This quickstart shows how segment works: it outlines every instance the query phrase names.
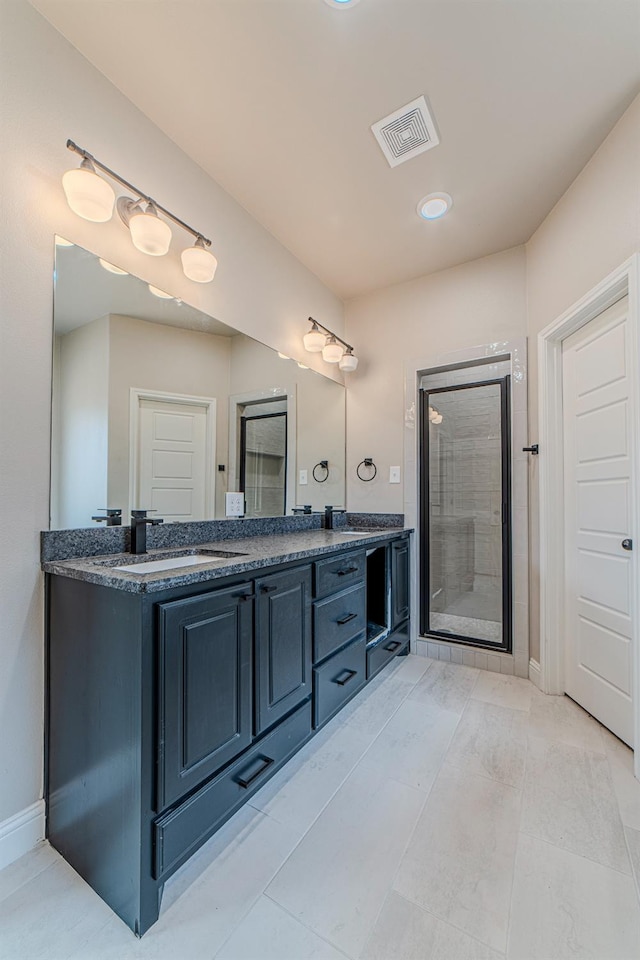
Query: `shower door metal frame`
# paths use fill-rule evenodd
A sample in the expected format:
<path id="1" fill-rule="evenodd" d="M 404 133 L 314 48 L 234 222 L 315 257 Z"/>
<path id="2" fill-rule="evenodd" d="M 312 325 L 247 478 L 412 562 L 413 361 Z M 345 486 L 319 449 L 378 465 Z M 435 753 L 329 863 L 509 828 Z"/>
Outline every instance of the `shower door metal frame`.
<path id="1" fill-rule="evenodd" d="M 420 524 L 419 570 L 420 599 L 420 636 L 440 639 L 507 653 L 512 651 L 512 540 L 511 445 L 510 375 L 504 377 L 429 389 L 421 387 L 420 418 Z M 428 416 L 429 398 L 435 395 L 454 392 L 498 384 L 500 389 L 501 423 L 501 468 L 502 522 L 502 642 L 498 644 L 483 639 L 430 629 L 430 604 L 431 598 L 430 561 L 429 436 L 429 421 Z"/>
<path id="2" fill-rule="evenodd" d="M 284 474 L 283 503 L 283 513 L 277 516 L 286 516 L 287 481 L 288 455 L 288 411 L 278 411 L 278 412 L 263 414 L 253 414 L 248 416 L 242 415 L 240 423 L 240 451 L 239 482 L 240 490 L 245 494 L 246 470 L 246 425 L 248 421 L 263 420 L 272 419 L 280 417 L 284 417 L 285 434 Z"/>

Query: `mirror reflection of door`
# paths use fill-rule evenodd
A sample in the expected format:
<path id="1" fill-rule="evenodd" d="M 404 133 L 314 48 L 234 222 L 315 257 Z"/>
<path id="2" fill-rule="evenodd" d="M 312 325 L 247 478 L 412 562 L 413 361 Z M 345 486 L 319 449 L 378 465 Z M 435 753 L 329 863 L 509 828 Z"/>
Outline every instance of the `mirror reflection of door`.
<path id="1" fill-rule="evenodd" d="M 214 452 L 211 437 L 212 424 L 211 418 L 215 417 L 215 401 L 183 397 L 137 395 L 137 439 L 135 456 L 132 507 L 153 510 L 166 521 L 182 521 L 197 520 L 213 516 L 213 498 L 210 490 Z"/>
<path id="2" fill-rule="evenodd" d="M 249 517 L 270 517 L 286 514 L 287 438 L 287 412 L 278 412 L 258 415 L 244 415 L 241 419 L 240 486 L 245 496 L 245 515 Z"/>

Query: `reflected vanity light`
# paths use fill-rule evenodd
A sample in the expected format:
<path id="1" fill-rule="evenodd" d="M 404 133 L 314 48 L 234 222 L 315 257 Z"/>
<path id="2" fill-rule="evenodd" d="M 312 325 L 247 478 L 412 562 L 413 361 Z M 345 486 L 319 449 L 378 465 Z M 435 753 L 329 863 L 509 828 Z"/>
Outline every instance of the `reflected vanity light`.
<path id="1" fill-rule="evenodd" d="M 99 258 L 99 264 L 107 271 L 113 274 L 118 275 L 128 276 L 128 272 L 118 267 L 106 260 Z"/>
<path id="2" fill-rule="evenodd" d="M 311 324 L 311 328 L 303 337 L 303 343 L 307 351 L 313 353 L 322 352 L 323 361 L 333 364 L 337 363 L 343 372 L 354 372 L 358 365 L 358 359 L 353 353 L 353 347 L 336 334 L 311 317 L 307 318 Z"/>
<path id="3" fill-rule="evenodd" d="M 67 240 L 64 238 L 56 235 L 55 240 L 55 246 L 60 247 L 71 247 L 75 245 L 72 242 Z"/>
<path id="4" fill-rule="evenodd" d="M 115 206 L 122 221 L 129 229 L 133 245 L 141 252 L 151 256 L 163 256 L 168 253 L 172 238 L 171 226 L 165 221 L 170 220 L 195 238 L 194 244 L 182 251 L 181 258 L 184 275 L 193 282 L 208 283 L 214 279 L 218 261 L 210 251 L 211 241 L 98 160 L 84 149 L 68 139 L 67 148 L 82 157 L 80 167 L 69 170 L 63 175 L 62 182 L 67 201 L 73 212 L 87 220 L 94 222 L 106 222 L 110 220 Z M 116 203 L 115 192 L 105 176 L 132 192 L 136 198 L 121 196 Z"/>
<path id="5" fill-rule="evenodd" d="M 442 424 L 443 419 L 443 415 L 438 412 L 435 408 L 429 406 L 428 411 L 428 417 L 430 422 L 436 425 Z"/>
<path id="6" fill-rule="evenodd" d="M 159 288 L 151 284 L 148 284 L 148 288 L 150 293 L 154 296 L 161 299 L 171 300 L 175 299 L 172 296 Z"/>

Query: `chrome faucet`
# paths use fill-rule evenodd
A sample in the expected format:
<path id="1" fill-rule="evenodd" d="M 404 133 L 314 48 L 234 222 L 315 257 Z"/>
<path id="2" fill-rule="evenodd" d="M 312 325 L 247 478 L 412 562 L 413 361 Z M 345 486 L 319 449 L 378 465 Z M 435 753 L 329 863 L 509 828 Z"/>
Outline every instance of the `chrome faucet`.
<path id="1" fill-rule="evenodd" d="M 148 510 L 131 510 L 131 543 L 130 550 L 132 554 L 144 554 L 147 552 L 146 541 L 146 529 L 147 525 L 157 525 L 164 522 L 162 518 L 151 518 L 147 516 Z"/>

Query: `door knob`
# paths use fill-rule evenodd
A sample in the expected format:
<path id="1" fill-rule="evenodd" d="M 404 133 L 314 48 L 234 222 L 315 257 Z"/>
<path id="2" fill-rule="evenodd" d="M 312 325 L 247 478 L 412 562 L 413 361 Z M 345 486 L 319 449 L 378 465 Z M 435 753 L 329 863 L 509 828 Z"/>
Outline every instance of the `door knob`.
<path id="1" fill-rule="evenodd" d="M 628 538 L 625 538 L 622 542 L 621 544 L 622 548 L 628 551 L 631 551 L 633 547 L 633 543 L 632 539 Z"/>

